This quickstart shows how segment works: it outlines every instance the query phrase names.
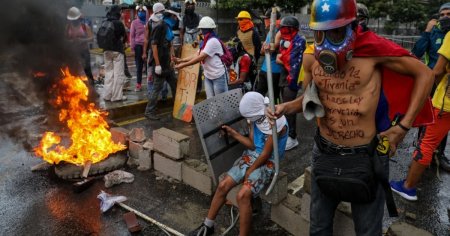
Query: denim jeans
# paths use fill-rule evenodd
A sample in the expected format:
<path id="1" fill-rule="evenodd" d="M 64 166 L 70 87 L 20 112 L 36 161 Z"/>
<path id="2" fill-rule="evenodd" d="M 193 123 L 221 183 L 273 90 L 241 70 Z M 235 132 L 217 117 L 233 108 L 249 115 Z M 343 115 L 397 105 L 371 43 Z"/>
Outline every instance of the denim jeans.
<path id="1" fill-rule="evenodd" d="M 314 171 L 311 172 L 311 192 L 310 215 L 310 236 L 333 236 L 333 220 L 335 213 L 335 211 L 340 201 L 328 197 L 322 194 L 316 182 Z M 374 202 L 362 204 L 351 203 L 352 216 L 354 222 L 356 235 L 361 236 L 377 236 L 382 235 L 382 221 L 384 213 L 385 195 L 381 184 L 379 184 Z M 314 163 L 319 156 L 330 155 L 322 153 L 315 143 L 314 145 L 312 155 L 312 170 L 314 170 Z M 386 155 L 382 160 L 384 167 L 388 174 L 388 159 Z M 375 153 L 374 157 L 378 157 Z"/>
<path id="2" fill-rule="evenodd" d="M 140 84 L 142 83 L 142 75 L 144 63 L 145 63 L 143 59 L 142 60 L 143 49 L 143 45 L 136 44 L 134 48 L 135 54 L 135 61 L 137 73 L 137 83 Z"/>
<path id="3" fill-rule="evenodd" d="M 167 81 L 171 89 L 172 95 L 175 98 L 177 82 L 174 71 L 172 70 L 166 75 L 161 75 L 153 74 L 153 84 L 152 89 L 148 94 L 148 102 L 146 107 L 145 114 L 155 114 L 155 111 L 159 95 L 160 94 L 163 87 L 164 82 Z"/>
<path id="4" fill-rule="evenodd" d="M 205 77 L 205 88 L 207 99 L 224 92 L 227 92 L 228 90 L 227 79 L 226 71 L 223 75 L 218 78 L 212 80 Z"/>

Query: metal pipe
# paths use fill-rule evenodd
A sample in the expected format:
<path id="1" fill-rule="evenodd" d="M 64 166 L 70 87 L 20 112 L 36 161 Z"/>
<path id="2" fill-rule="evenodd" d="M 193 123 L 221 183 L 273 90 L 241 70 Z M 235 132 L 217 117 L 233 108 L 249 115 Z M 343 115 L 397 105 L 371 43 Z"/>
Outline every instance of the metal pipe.
<path id="1" fill-rule="evenodd" d="M 272 70 L 271 65 L 270 50 L 274 48 L 275 34 L 276 12 L 276 8 L 272 7 L 270 22 L 270 31 L 269 29 L 270 37 L 270 47 L 265 49 L 265 58 L 267 70 L 267 78 L 268 90 L 270 103 L 270 107 L 274 112 L 275 110 L 274 91 L 273 87 Z M 272 126 L 273 147 L 273 151 L 275 167 L 275 172 L 271 182 L 266 192 L 266 195 L 270 194 L 277 180 L 279 173 L 279 160 L 278 145 L 277 126 L 275 120 L 275 125 Z"/>

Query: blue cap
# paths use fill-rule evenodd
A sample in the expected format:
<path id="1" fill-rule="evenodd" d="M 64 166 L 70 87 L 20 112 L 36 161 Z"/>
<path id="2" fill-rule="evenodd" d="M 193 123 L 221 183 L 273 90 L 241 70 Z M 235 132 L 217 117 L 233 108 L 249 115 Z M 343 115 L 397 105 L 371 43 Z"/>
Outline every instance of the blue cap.
<path id="1" fill-rule="evenodd" d="M 439 12 L 440 12 L 445 9 L 450 9 L 450 2 L 446 3 L 442 5 L 441 6 L 439 10 Z"/>

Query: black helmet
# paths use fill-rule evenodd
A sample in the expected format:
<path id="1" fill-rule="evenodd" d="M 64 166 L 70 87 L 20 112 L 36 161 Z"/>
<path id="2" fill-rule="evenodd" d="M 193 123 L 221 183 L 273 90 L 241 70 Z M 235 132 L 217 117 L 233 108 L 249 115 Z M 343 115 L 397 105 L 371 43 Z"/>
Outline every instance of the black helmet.
<path id="1" fill-rule="evenodd" d="M 292 27 L 298 29 L 300 24 L 297 18 L 293 16 L 286 16 L 284 17 L 283 17 L 280 23 L 280 27 Z"/>
<path id="2" fill-rule="evenodd" d="M 361 3 L 357 3 L 357 17 L 360 18 L 364 18 L 368 19 L 369 17 L 369 12 L 367 6 Z"/>

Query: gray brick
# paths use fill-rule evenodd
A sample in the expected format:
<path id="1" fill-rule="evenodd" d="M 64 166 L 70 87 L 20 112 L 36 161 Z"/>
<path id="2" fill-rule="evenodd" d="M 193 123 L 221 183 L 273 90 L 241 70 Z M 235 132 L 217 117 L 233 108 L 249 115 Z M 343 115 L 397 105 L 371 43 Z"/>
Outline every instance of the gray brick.
<path id="1" fill-rule="evenodd" d="M 306 168 L 305 169 L 304 174 L 305 178 L 304 180 L 304 184 L 303 188 L 306 193 L 311 194 L 311 166 L 310 166 Z"/>
<path id="2" fill-rule="evenodd" d="M 129 154 L 130 158 L 132 158 L 136 160 L 139 159 L 139 152 L 143 150 L 143 145 L 142 143 L 132 142 L 134 141 L 129 141 Z"/>
<path id="3" fill-rule="evenodd" d="M 182 181 L 182 168 L 183 162 L 181 161 L 176 161 L 169 158 L 160 153 L 156 152 L 153 154 L 154 168 L 154 169 L 162 173 L 163 174 L 173 178 L 177 180 Z"/>
<path id="4" fill-rule="evenodd" d="M 110 129 L 110 130 L 112 137 L 113 142 L 118 143 L 125 144 L 123 145 L 128 145 L 129 132 L 130 131 L 126 129 L 121 127 L 114 127 Z"/>
<path id="5" fill-rule="evenodd" d="M 289 193 L 286 198 L 280 204 L 271 206 L 271 220 L 273 221 L 290 233 L 296 236 L 300 236 L 309 235 L 309 220 L 303 218 L 300 213 L 300 206 L 301 208 L 300 198 L 297 197 Z"/>
<path id="6" fill-rule="evenodd" d="M 151 158 L 152 152 L 149 150 L 144 149 L 139 151 L 139 155 L 138 162 L 139 165 L 137 169 L 141 171 L 145 171 L 151 169 L 152 167 L 152 156 Z"/>
<path id="7" fill-rule="evenodd" d="M 182 178 L 183 182 L 210 196 L 212 195 L 213 183 L 209 173 L 207 164 L 195 159 L 190 159 L 184 161 L 182 168 Z"/>
<path id="8" fill-rule="evenodd" d="M 188 155 L 189 151 L 189 145 L 190 141 L 188 136 L 176 132 L 165 128 L 161 128 L 153 131 L 153 136 L 154 150 L 158 152 L 162 153 L 171 158 L 177 160 L 182 158 Z"/>

